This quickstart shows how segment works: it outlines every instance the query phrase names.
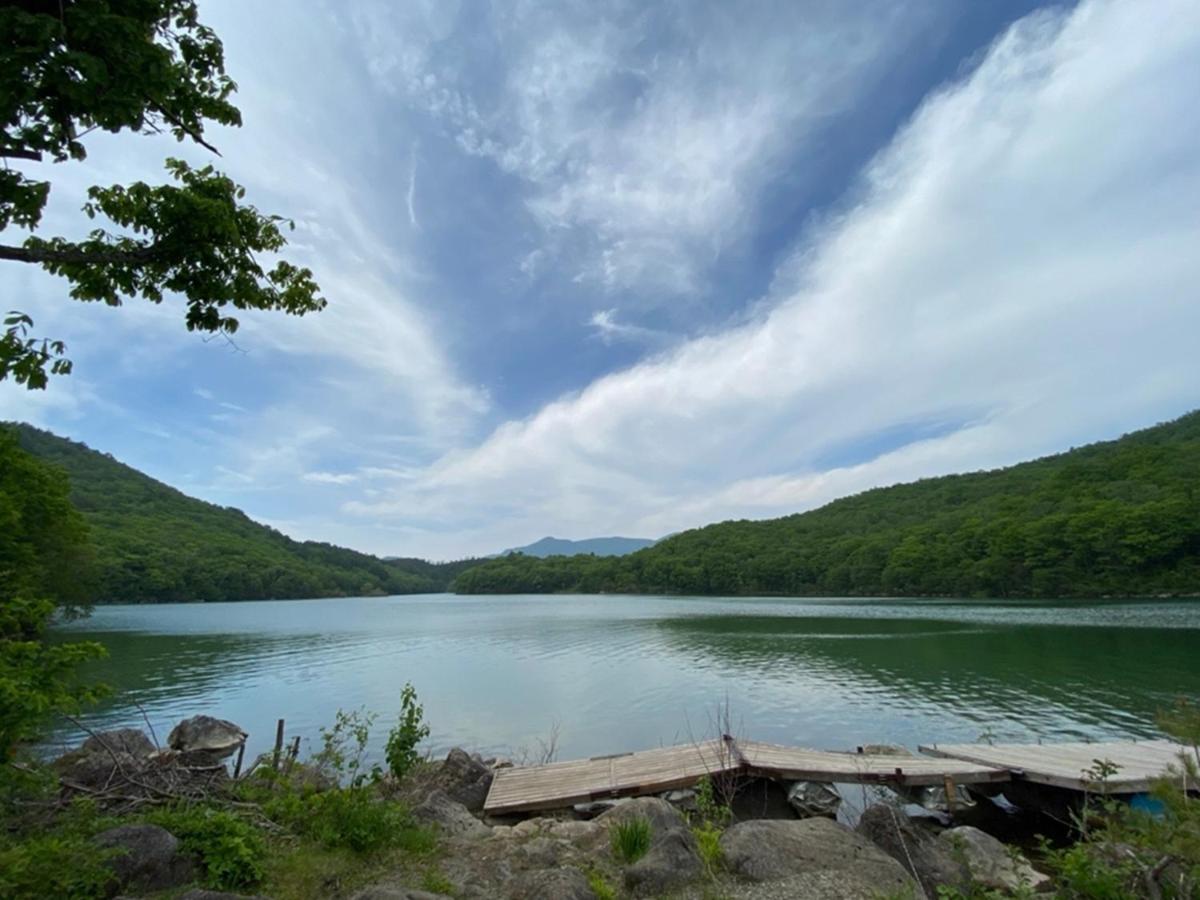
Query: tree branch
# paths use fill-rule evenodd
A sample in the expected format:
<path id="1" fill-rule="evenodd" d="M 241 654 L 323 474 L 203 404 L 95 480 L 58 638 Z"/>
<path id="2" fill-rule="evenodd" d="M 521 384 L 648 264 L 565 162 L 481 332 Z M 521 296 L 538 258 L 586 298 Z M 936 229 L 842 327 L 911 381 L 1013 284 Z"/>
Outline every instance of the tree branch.
<path id="1" fill-rule="evenodd" d="M 82 249 L 76 246 L 61 248 L 20 247 L 0 245 L 0 260 L 18 261 L 35 264 L 48 263 L 79 264 L 109 263 L 122 264 L 141 264 L 152 260 L 159 252 L 161 248 L 153 244 L 135 250 L 109 249 Z"/>
<path id="2" fill-rule="evenodd" d="M 188 126 L 177 117 L 168 111 L 160 108 L 159 112 L 167 122 L 187 134 L 194 142 L 207 149 L 218 157 L 222 156 L 219 150 L 214 146 L 206 141 L 195 129 Z"/>
<path id="3" fill-rule="evenodd" d="M 16 158 L 39 162 L 43 160 L 43 154 L 39 151 L 29 150 L 10 147 L 0 150 L 0 156 L 7 158 Z"/>

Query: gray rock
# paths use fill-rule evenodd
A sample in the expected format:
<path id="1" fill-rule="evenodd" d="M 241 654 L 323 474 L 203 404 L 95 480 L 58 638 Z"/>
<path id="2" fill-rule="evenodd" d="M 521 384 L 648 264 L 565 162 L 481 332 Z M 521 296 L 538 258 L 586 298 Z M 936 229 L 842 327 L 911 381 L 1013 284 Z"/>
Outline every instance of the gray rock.
<path id="1" fill-rule="evenodd" d="M 177 900 L 269 900 L 262 895 L 245 895 L 197 888 L 188 891 L 177 898 Z"/>
<path id="2" fill-rule="evenodd" d="M 436 775 L 436 781 L 449 797 L 464 805 L 469 810 L 476 813 L 482 809 L 494 776 L 493 771 L 485 765 L 477 755 L 470 755 L 460 748 L 452 748 Z"/>
<path id="3" fill-rule="evenodd" d="M 156 747 L 144 733 L 137 729 L 119 729 L 95 734 L 84 741 L 79 750 L 85 753 L 106 753 L 113 752 L 127 754 L 136 758 L 146 758 L 156 751 Z"/>
<path id="4" fill-rule="evenodd" d="M 989 889 L 1011 892 L 1024 887 L 1037 891 L 1049 881 L 1048 876 L 1035 870 L 1019 852 L 1012 850 L 996 838 L 972 826 L 961 826 L 944 831 L 938 837 L 938 841 L 946 846 L 952 855 L 960 857 L 965 861 L 973 881 Z"/>
<path id="5" fill-rule="evenodd" d="M 656 896 L 699 878 L 703 871 L 703 864 L 699 856 L 695 838 L 689 830 L 678 828 L 667 832 L 654 841 L 646 855 L 629 867 L 624 875 L 626 887 L 633 893 L 640 896 Z"/>
<path id="6" fill-rule="evenodd" d="M 118 851 L 107 862 L 119 889 L 132 888 L 144 890 L 164 890 L 185 884 L 194 878 L 195 868 L 192 859 L 179 851 L 179 841 L 168 831 L 156 825 L 144 824 L 128 824 L 109 829 L 96 836 L 95 842 L 100 848 Z"/>
<path id="7" fill-rule="evenodd" d="M 561 865 L 563 854 L 571 850 L 571 845 L 564 841 L 555 840 L 549 837 L 535 837 L 521 846 L 517 852 L 528 868 L 553 868 Z"/>
<path id="8" fill-rule="evenodd" d="M 734 873 L 756 882 L 791 880 L 835 886 L 835 893 L 817 891 L 810 896 L 866 898 L 920 890 L 917 884 L 898 863 L 862 836 L 839 824 L 824 818 L 812 818 L 801 820 L 754 820 L 737 823 L 725 832 L 720 842 L 727 868 Z"/>
<path id="9" fill-rule="evenodd" d="M 549 828 L 548 833 L 553 837 L 569 841 L 573 843 L 590 843 L 600 833 L 604 831 L 603 826 L 593 821 L 565 820 L 554 822 Z"/>
<path id="10" fill-rule="evenodd" d="M 234 723 L 205 715 L 200 715 L 183 720 L 174 727 L 168 737 L 168 744 L 171 749 L 187 754 L 202 754 L 209 759 L 220 760 L 234 753 L 246 741 L 247 733 Z"/>
<path id="11" fill-rule="evenodd" d="M 573 812 L 583 819 L 588 820 L 595 818 L 619 805 L 629 802 L 627 797 L 617 799 L 606 799 L 577 804 L 573 805 Z"/>
<path id="12" fill-rule="evenodd" d="M 413 816 L 420 822 L 437 826 L 446 835 L 470 838 L 482 838 L 490 835 L 490 829 L 468 811 L 466 807 L 450 798 L 446 793 L 440 790 L 435 790 L 419 805 L 413 809 Z"/>
<path id="13" fill-rule="evenodd" d="M 59 758 L 53 765 L 54 770 L 70 785 L 75 784 L 91 790 L 103 790 L 125 775 L 137 776 L 146 765 L 146 760 L 122 751 L 110 752 L 97 748 L 85 752 L 82 747 Z"/>
<path id="14" fill-rule="evenodd" d="M 790 784 L 787 791 L 787 799 L 790 807 L 802 818 L 818 816 L 836 818 L 842 799 L 832 785 L 826 783 L 809 781 L 801 781 Z"/>
<path id="15" fill-rule="evenodd" d="M 970 873 L 965 863 L 950 851 L 949 846 L 937 840 L 937 835 L 926 829 L 918 827 L 902 810 L 888 804 L 876 804 L 863 811 L 856 830 L 894 859 L 916 878 L 929 896 L 937 896 L 937 887 L 942 886 L 967 890 L 970 883 Z"/>
<path id="16" fill-rule="evenodd" d="M 375 885 L 363 889 L 352 896 L 351 900 L 453 900 L 446 895 L 387 885 Z"/>
<path id="17" fill-rule="evenodd" d="M 595 900 L 595 894 L 591 889 L 585 876 L 578 869 L 568 868 L 555 868 L 529 871 L 515 876 L 506 886 L 506 892 L 510 900 Z"/>
<path id="18" fill-rule="evenodd" d="M 639 797 L 615 806 L 597 817 L 596 822 L 607 827 L 625 823 L 640 818 L 648 820 L 651 826 L 652 838 L 674 829 L 686 827 L 686 823 L 680 812 L 663 799 L 656 797 Z"/>

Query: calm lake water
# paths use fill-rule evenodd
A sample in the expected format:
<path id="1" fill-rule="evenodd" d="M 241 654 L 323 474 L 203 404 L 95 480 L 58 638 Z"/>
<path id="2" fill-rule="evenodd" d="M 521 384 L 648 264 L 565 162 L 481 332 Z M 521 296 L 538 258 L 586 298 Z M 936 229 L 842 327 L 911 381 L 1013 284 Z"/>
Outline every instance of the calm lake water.
<path id="1" fill-rule="evenodd" d="M 395 718 L 401 685 L 411 679 L 423 703 L 435 751 L 458 745 L 518 757 L 558 728 L 560 758 L 606 754 L 711 736 L 715 709 L 727 696 L 739 734 L 755 739 L 841 750 L 871 742 L 916 743 L 978 739 L 985 731 L 1001 739 L 1082 739 L 1155 735 L 1154 713 L 1180 695 L 1200 696 L 1200 604 L 1192 602 L 1106 602 L 1086 603 L 523 596 L 485 597 L 428 596 L 180 605 L 98 607 L 90 618 L 58 628 L 60 636 L 100 640 L 111 653 L 93 672 L 116 689 L 115 697 L 88 719 L 93 727 L 143 726 L 140 703 L 161 739 L 178 719 L 202 712 L 233 720 L 250 732 L 252 752 L 270 748 L 277 717 L 312 744 L 338 709 L 366 708 L 380 713 L 372 740 L 377 751 Z M 76 737 L 62 731 L 55 743 Z"/>

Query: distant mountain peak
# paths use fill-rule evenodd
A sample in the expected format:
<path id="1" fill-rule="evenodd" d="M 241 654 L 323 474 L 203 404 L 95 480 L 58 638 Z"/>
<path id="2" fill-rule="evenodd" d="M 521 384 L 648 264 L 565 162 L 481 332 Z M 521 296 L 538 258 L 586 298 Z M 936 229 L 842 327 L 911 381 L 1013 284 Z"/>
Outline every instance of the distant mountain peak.
<path id="1" fill-rule="evenodd" d="M 552 536 L 548 536 L 530 544 L 506 550 L 499 555 L 503 556 L 512 553 L 521 553 L 528 556 L 543 557 L 562 555 L 567 556 L 587 554 L 593 554 L 597 556 L 622 556 L 653 545 L 657 540 L 614 536 L 575 540 L 557 538 Z"/>

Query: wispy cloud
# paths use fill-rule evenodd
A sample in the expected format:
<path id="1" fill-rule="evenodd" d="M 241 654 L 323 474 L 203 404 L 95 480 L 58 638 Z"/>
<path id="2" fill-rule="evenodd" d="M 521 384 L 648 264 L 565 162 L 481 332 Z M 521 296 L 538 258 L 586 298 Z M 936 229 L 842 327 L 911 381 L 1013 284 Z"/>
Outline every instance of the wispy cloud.
<path id="1" fill-rule="evenodd" d="M 597 336 L 606 343 L 619 342 L 630 342 L 654 346 L 662 346 L 672 341 L 672 335 L 666 332 L 646 327 L 619 321 L 617 309 L 608 309 L 595 312 L 589 320 L 589 324 L 594 328 Z"/>
<path id="2" fill-rule="evenodd" d="M 340 485 L 345 485 L 353 483 L 358 480 L 358 476 L 352 473 L 338 473 L 314 471 L 304 473 L 301 477 L 302 481 L 319 484 Z"/>

